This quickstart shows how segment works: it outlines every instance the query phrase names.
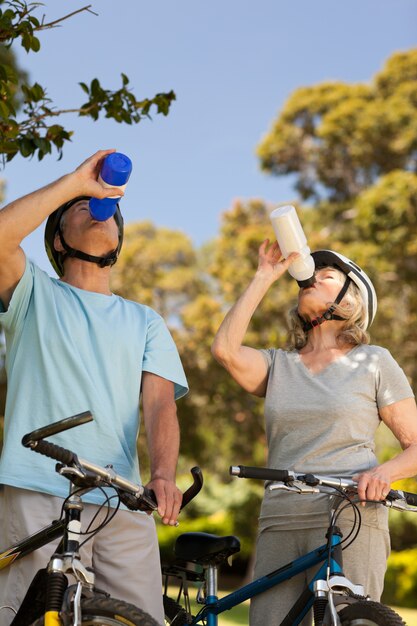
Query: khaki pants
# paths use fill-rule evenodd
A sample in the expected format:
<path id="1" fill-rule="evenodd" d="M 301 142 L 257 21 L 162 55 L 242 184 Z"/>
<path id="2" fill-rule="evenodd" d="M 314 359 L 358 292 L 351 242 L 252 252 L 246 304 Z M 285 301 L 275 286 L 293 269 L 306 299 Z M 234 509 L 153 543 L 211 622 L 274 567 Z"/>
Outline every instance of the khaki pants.
<path id="1" fill-rule="evenodd" d="M 132 603 L 150 614 L 160 623 L 164 622 L 162 599 L 162 584 L 159 553 L 154 520 L 149 515 L 119 510 L 111 521 L 80 549 L 80 556 L 84 566 L 93 566 L 96 576 L 96 587 L 109 593 L 113 597 Z M 0 551 L 48 525 L 52 520 L 59 518 L 63 500 L 53 496 L 6 486 L 0 486 Z M 0 606 L 6 605 L 18 608 L 34 575 L 38 569 L 46 567 L 50 556 L 60 541 L 57 539 L 0 571 Z M 84 532 L 100 506 L 92 504 L 84 504 L 85 508 L 82 514 L 82 523 Z M 0 613 L 0 626 L 8 626 L 13 618 L 13 612 L 4 608 Z M 93 521 L 93 529 L 97 526 L 98 521 Z"/>
<path id="2" fill-rule="evenodd" d="M 369 594 L 372 600 L 379 601 L 382 592 L 387 559 L 390 551 L 389 534 L 385 524 L 387 510 L 379 505 L 367 505 L 367 511 L 361 511 L 363 515 L 363 522 L 358 538 L 343 553 L 343 564 L 344 574 L 355 584 L 364 585 L 365 594 Z M 272 526 L 261 530 L 258 536 L 254 579 L 265 575 L 316 548 L 324 544 L 327 527 L 295 530 L 280 530 Z M 275 626 L 279 625 L 321 565 L 320 564 L 261 594 L 252 599 L 250 610 L 250 626 Z M 351 528 L 351 519 L 347 513 L 338 524 L 346 538 Z M 301 622 L 302 626 L 310 626 L 313 616 L 309 615 Z M 375 520 L 376 526 L 366 525 L 366 518 Z"/>

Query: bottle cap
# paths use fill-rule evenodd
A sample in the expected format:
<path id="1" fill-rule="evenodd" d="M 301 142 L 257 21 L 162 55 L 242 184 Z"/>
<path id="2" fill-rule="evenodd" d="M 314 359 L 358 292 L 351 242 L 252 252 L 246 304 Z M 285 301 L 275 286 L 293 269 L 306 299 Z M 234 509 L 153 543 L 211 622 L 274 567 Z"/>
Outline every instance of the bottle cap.
<path id="1" fill-rule="evenodd" d="M 119 152 L 115 152 L 106 156 L 103 162 L 100 174 L 103 181 L 112 186 L 120 186 L 126 184 L 130 176 L 132 169 L 132 162 L 129 157 Z"/>

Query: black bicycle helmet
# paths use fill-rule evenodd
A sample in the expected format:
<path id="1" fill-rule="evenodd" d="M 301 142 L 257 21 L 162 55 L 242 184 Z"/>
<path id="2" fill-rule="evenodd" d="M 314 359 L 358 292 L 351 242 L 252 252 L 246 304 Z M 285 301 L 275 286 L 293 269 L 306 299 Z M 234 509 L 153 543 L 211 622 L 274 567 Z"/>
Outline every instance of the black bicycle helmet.
<path id="1" fill-rule="evenodd" d="M 104 257 L 97 257 L 72 248 L 65 242 L 61 228 L 61 220 L 64 213 L 72 206 L 76 203 L 82 200 L 90 200 L 90 196 L 79 196 L 62 205 L 57 209 L 48 217 L 45 228 L 44 239 L 45 247 L 49 260 L 60 278 L 64 273 L 64 260 L 68 257 L 75 257 L 86 261 L 95 263 L 102 267 L 110 266 L 116 263 L 118 257 L 123 243 L 124 225 L 119 205 L 117 207 L 114 218 L 118 227 L 119 240 L 117 248 Z M 57 233 L 66 252 L 60 252 L 55 249 L 54 242 Z"/>
<path id="2" fill-rule="evenodd" d="M 373 284 L 365 272 L 356 264 L 348 258 L 337 252 L 329 250 L 319 250 L 312 253 L 315 264 L 316 270 L 325 267 L 335 267 L 341 271 L 346 275 L 346 279 L 345 283 L 337 297 L 334 304 L 339 304 L 346 293 L 351 281 L 353 281 L 358 288 L 364 305 L 365 315 L 365 329 L 367 329 L 373 322 L 377 309 L 377 296 Z M 305 323 L 304 330 L 307 331 L 327 320 L 334 319 L 343 319 L 333 313 L 335 306 L 333 305 L 320 317 Z"/>

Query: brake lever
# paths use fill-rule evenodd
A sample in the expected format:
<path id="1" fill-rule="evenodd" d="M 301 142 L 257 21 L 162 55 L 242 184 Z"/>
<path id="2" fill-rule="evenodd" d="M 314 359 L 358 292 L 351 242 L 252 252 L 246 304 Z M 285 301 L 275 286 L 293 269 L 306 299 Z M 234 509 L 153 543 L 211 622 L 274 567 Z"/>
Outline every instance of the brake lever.
<path id="1" fill-rule="evenodd" d="M 94 488 L 102 484 L 102 480 L 95 474 L 88 471 L 84 469 L 79 466 L 75 467 L 72 467 L 58 463 L 55 468 L 58 473 L 72 482 L 77 487 L 89 489 Z"/>
<path id="2" fill-rule="evenodd" d="M 287 491 L 299 494 L 320 493 L 320 491 L 317 487 L 309 486 L 295 480 L 296 481 L 292 481 L 291 486 L 284 483 L 273 483 L 268 486 L 268 491 L 280 490 Z"/>
<path id="3" fill-rule="evenodd" d="M 119 493 L 120 500 L 128 509 L 136 511 L 151 512 L 156 510 L 158 505 L 157 506 L 156 497 L 152 489 L 144 488 L 143 493 L 139 496 L 125 492 Z"/>
<path id="4" fill-rule="evenodd" d="M 153 490 L 145 487 L 142 495 L 140 498 L 140 503 L 143 503 L 144 507 L 143 510 L 141 507 L 139 510 L 149 511 L 153 511 L 157 510 L 158 506 L 156 496 Z"/>

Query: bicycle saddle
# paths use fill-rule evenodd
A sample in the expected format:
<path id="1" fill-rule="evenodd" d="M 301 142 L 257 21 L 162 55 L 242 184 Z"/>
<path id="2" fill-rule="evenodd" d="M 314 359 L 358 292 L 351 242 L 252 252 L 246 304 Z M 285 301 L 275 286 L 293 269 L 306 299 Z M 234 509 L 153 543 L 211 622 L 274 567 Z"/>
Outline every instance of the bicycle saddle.
<path id="1" fill-rule="evenodd" d="M 240 542 L 238 538 L 234 536 L 221 536 L 200 532 L 190 532 L 184 533 L 177 537 L 174 549 L 175 556 L 182 560 L 196 562 L 206 565 L 215 565 L 220 563 L 226 559 L 231 555 L 240 551 Z"/>

